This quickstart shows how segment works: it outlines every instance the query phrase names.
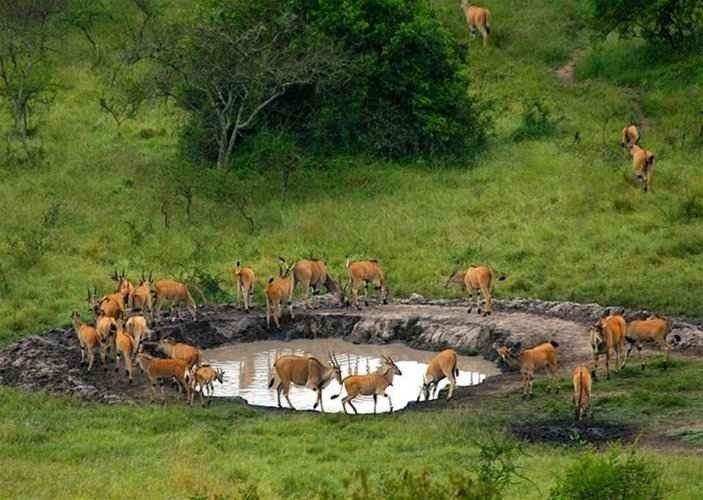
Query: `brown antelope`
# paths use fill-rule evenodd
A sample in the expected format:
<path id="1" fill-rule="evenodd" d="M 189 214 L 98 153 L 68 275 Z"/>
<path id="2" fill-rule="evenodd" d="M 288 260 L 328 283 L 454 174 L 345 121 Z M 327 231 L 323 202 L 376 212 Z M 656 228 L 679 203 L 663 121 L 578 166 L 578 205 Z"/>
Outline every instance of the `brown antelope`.
<path id="1" fill-rule="evenodd" d="M 171 358 L 183 360 L 186 363 L 189 370 L 194 366 L 198 367 L 201 363 L 202 354 L 199 348 L 183 343 L 177 342 L 173 339 L 165 338 L 159 341 L 158 346 L 159 350 Z"/>
<path id="2" fill-rule="evenodd" d="M 120 275 L 116 269 L 112 275 L 111 274 L 111 279 L 117 283 L 115 293 L 120 293 L 123 297 L 123 304 L 126 304 L 128 301 L 130 296 L 134 290 L 134 287 L 130 281 L 126 277 L 124 269 Z"/>
<path id="3" fill-rule="evenodd" d="M 636 175 L 642 186 L 643 191 L 646 192 L 650 190 L 655 162 L 655 156 L 651 151 L 644 149 L 637 145 L 628 145 L 628 151 L 632 158 L 633 166 Z"/>
<path id="4" fill-rule="evenodd" d="M 96 328 L 101 344 L 101 350 L 106 353 L 109 350 L 111 357 L 114 357 L 116 353 L 116 340 L 115 336 L 117 324 L 115 319 L 101 314 L 97 317 L 96 324 Z M 105 364 L 105 371 L 107 371 L 107 367 Z"/>
<path id="5" fill-rule="evenodd" d="M 208 364 L 204 364 L 199 367 L 191 369 L 191 377 L 192 389 L 190 395 L 190 404 L 192 405 L 196 389 L 199 389 L 201 405 L 205 407 L 204 396 L 204 392 L 207 399 L 207 403 L 209 406 L 211 398 L 214 393 L 214 382 L 218 381 L 222 384 L 224 381 L 224 373 L 221 369 L 213 367 Z"/>
<path id="6" fill-rule="evenodd" d="M 130 317 L 129 317 L 126 323 L 126 329 L 129 334 L 134 339 L 135 345 L 134 356 L 135 356 L 143 340 L 150 338 L 152 332 L 149 328 L 146 318 L 142 315 L 135 315 Z"/>
<path id="7" fill-rule="evenodd" d="M 175 304 L 179 303 L 183 303 L 191 313 L 194 320 L 196 319 L 196 314 L 197 306 L 190 293 L 187 285 L 177 281 L 169 279 L 161 279 L 154 282 L 154 290 L 156 297 L 156 302 L 154 308 L 156 317 L 160 317 L 160 311 L 163 301 L 167 300 Z M 200 292 L 202 298 L 204 299 L 202 292 Z"/>
<path id="8" fill-rule="evenodd" d="M 624 128 L 623 127 L 622 133 L 621 146 L 627 148 L 633 145 L 639 145 L 640 137 L 639 131 L 637 127 L 634 123 L 632 123 Z"/>
<path id="9" fill-rule="evenodd" d="M 151 316 L 152 314 L 152 301 L 151 288 L 152 274 L 150 273 L 148 280 L 142 272 L 142 276 L 138 286 L 134 288 L 130 294 L 128 302 L 128 309 L 146 312 Z"/>
<path id="10" fill-rule="evenodd" d="M 174 377 L 179 385 L 184 388 L 186 396 L 186 401 L 190 401 L 190 393 L 191 387 L 189 370 L 185 361 L 178 359 L 166 359 L 156 358 L 141 352 L 137 356 L 137 362 L 147 377 L 149 381 L 151 392 L 151 396 L 150 400 L 153 401 L 156 394 L 155 386 L 157 381 L 161 381 L 161 390 L 162 400 L 165 405 L 166 399 L 163 384 L 164 379 L 169 380 Z"/>
<path id="11" fill-rule="evenodd" d="M 637 349 L 642 369 L 644 370 L 645 366 L 642 356 L 642 342 L 656 342 L 665 352 L 665 368 L 668 366 L 671 347 L 666 339 L 671 330 L 673 325 L 671 320 L 655 315 L 651 315 L 645 320 L 635 320 L 630 322 L 627 327 L 627 332 L 625 338 L 630 345 L 626 355 L 625 363 L 629 359 L 630 353 L 635 346 Z"/>
<path id="12" fill-rule="evenodd" d="M 95 318 L 101 315 L 107 316 L 116 319 L 122 316 L 125 311 L 125 307 L 123 295 L 120 293 L 114 293 L 104 296 L 98 300 L 97 297 L 97 291 L 94 287 L 92 293 L 89 288 L 88 297 L 88 303 Z"/>
<path id="13" fill-rule="evenodd" d="M 283 267 L 279 266 L 279 277 L 275 278 L 271 277 L 265 289 L 266 303 L 266 316 L 267 328 L 270 328 L 270 320 L 272 315 L 276 326 L 280 328 L 280 320 L 282 313 L 282 304 L 286 303 L 288 307 L 289 313 L 292 319 L 294 319 L 294 314 L 292 302 L 295 279 L 291 272 L 294 266 L 294 263 L 285 269 L 285 259 L 278 257 Z"/>
<path id="14" fill-rule="evenodd" d="M 592 381 L 591 375 L 587 367 L 583 366 L 577 366 L 572 373 L 572 378 L 574 390 L 572 400 L 574 407 L 574 416 L 576 421 L 580 421 L 586 411 L 590 406 L 591 397 Z"/>
<path id="15" fill-rule="evenodd" d="M 385 280 L 384 273 L 379 264 L 378 260 L 351 261 L 347 259 L 346 266 L 348 274 L 352 298 L 351 302 L 357 309 L 361 309 L 358 303 L 358 291 L 363 286 L 365 287 L 364 302 L 368 308 L 368 285 L 371 284 L 378 290 L 378 301 L 387 304 L 387 299 L 388 291 L 385 285 Z"/>
<path id="16" fill-rule="evenodd" d="M 246 267 L 242 267 L 239 260 L 237 260 L 233 274 L 237 295 L 241 302 L 241 304 L 244 308 L 245 312 L 249 312 L 251 298 L 254 294 L 255 274 L 251 268 Z"/>
<path id="17" fill-rule="evenodd" d="M 340 366 L 333 352 L 329 356 L 330 366 L 326 366 L 316 358 L 291 355 L 280 356 L 273 365 L 273 375 L 269 382 L 269 389 L 276 385 L 278 408 L 282 407 L 281 402 L 281 394 L 282 392 L 291 409 L 295 409 L 289 398 L 290 384 L 304 386 L 317 392 L 316 401 L 312 409 L 316 409 L 319 403 L 322 412 L 324 413 L 322 398 L 323 390 L 333 378 L 341 385 L 342 381 Z"/>
<path id="18" fill-rule="evenodd" d="M 457 283 L 463 273 L 463 281 L 464 289 L 468 292 L 470 305 L 467 312 L 471 314 L 472 310 L 471 302 L 476 295 L 476 304 L 478 313 L 485 316 L 492 314 L 492 290 L 495 281 L 504 281 L 508 277 L 502 274 L 498 275 L 496 271 L 488 266 L 480 265 L 478 266 L 471 266 L 464 271 L 456 271 L 451 274 L 447 281 L 446 286 Z M 482 295 L 485 303 L 486 310 L 482 312 L 480 301 Z"/>
<path id="19" fill-rule="evenodd" d="M 71 316 L 72 323 L 80 344 L 81 356 L 81 365 L 85 364 L 86 356 L 88 361 L 88 371 L 91 371 L 95 360 L 95 352 L 96 348 L 99 350 L 102 363 L 106 370 L 106 363 L 105 352 L 102 347 L 100 337 L 95 327 L 87 324 L 82 324 L 79 312 L 74 311 Z"/>
<path id="20" fill-rule="evenodd" d="M 385 391 L 387 387 L 392 386 L 394 375 L 402 376 L 402 372 L 400 370 L 391 358 L 387 356 L 383 356 L 383 364 L 377 372 L 364 375 L 351 375 L 346 377 L 343 381 L 343 386 L 347 394 L 342 400 L 342 406 L 345 413 L 347 413 L 346 406 L 347 402 L 353 410 L 355 414 L 359 414 L 351 401 L 359 395 L 367 396 L 372 395 L 374 403 L 374 414 L 376 414 L 377 402 L 378 395 L 381 395 L 387 398 L 389 403 L 391 414 L 393 410 L 391 398 Z M 338 398 L 341 394 L 341 388 L 340 393 L 332 396 L 332 400 Z"/>
<path id="21" fill-rule="evenodd" d="M 548 392 L 555 388 L 558 381 L 558 343 L 552 340 L 529 349 L 522 349 L 520 342 L 509 348 L 505 346 L 499 347 L 494 343 L 494 348 L 507 365 L 513 368 L 519 368 L 522 376 L 523 390 L 523 398 L 532 397 L 533 391 L 534 373 L 538 370 L 546 367 L 551 375 L 551 380 L 550 385 L 547 390 Z"/>
<path id="22" fill-rule="evenodd" d="M 310 308 L 309 299 L 310 288 L 317 292 L 320 287 L 324 286 L 328 292 L 336 295 L 341 303 L 341 288 L 339 282 L 333 279 L 328 272 L 325 263 L 320 260 L 298 260 L 293 267 L 293 273 L 296 285 L 300 283 L 302 289 L 304 301 L 304 305 L 306 309 Z"/>
<path id="23" fill-rule="evenodd" d="M 624 357 L 621 364 L 621 354 L 624 346 L 626 331 L 626 320 L 620 315 L 610 315 L 601 319 L 589 329 L 590 343 L 593 355 L 593 359 L 592 378 L 597 378 L 597 371 L 600 355 L 605 353 L 606 361 L 606 377 L 610 378 L 609 364 L 610 356 L 610 351 L 614 349 L 616 359 L 615 371 L 619 371 L 624 363 Z"/>
<path id="24" fill-rule="evenodd" d="M 487 9 L 473 5 L 466 0 L 461 0 L 461 6 L 464 12 L 469 29 L 472 34 L 474 34 L 478 31 L 482 37 L 484 47 L 488 45 L 489 39 L 491 32 L 490 21 L 491 23 L 491 12 Z"/>
<path id="25" fill-rule="evenodd" d="M 446 378 L 449 380 L 449 391 L 447 400 L 450 400 L 453 396 L 456 384 L 456 378 L 459 373 L 457 366 L 457 355 L 455 350 L 451 349 L 446 349 L 437 355 L 430 361 L 423 378 L 423 382 L 421 390 L 417 398 L 419 402 L 423 393 L 426 401 L 437 395 L 439 382 Z"/>
<path id="26" fill-rule="evenodd" d="M 136 344 L 134 339 L 126 330 L 122 319 L 118 319 L 116 322 L 116 349 L 115 372 L 119 372 L 120 358 L 122 358 L 125 370 L 130 384 L 133 382 L 133 372 L 132 368 L 133 364 L 133 358 L 136 351 Z"/>

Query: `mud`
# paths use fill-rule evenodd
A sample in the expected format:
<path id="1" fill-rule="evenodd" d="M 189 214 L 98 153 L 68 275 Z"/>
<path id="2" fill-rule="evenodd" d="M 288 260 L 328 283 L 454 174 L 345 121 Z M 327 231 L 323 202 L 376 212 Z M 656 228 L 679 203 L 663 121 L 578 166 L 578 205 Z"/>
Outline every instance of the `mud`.
<path id="1" fill-rule="evenodd" d="M 556 340 L 560 345 L 560 358 L 563 374 L 576 362 L 588 359 L 587 325 L 606 312 L 621 312 L 629 319 L 647 317 L 649 311 L 626 311 L 621 308 L 566 302 L 549 302 L 527 299 L 496 301 L 494 314 L 486 317 L 466 313 L 466 304 L 460 300 L 427 300 L 415 294 L 408 299 L 398 300 L 387 306 L 371 306 L 360 311 L 334 307 L 330 297 L 318 297 L 318 309 L 303 311 L 297 306 L 295 320 L 285 317 L 280 330 L 267 330 L 264 312 L 258 307 L 248 315 L 229 305 L 206 306 L 200 309 L 196 320 L 172 320 L 167 317 L 153 327 L 156 338 L 169 337 L 208 349 L 224 345 L 265 340 L 340 338 L 356 344 L 384 344 L 402 342 L 415 349 L 437 351 L 450 346 L 461 354 L 478 354 L 489 361 L 495 361 L 496 355 L 492 348 L 493 342 L 532 345 L 548 340 Z M 148 388 L 145 379 L 140 375 L 131 387 L 122 373 L 103 373 L 98 363 L 91 374 L 79 366 L 80 352 L 77 339 L 72 329 L 54 329 L 45 333 L 29 337 L 0 350 L 0 384 L 35 391 L 39 390 L 61 395 L 70 395 L 86 400 L 110 403 L 142 401 L 148 398 Z M 671 338 L 679 339 L 673 350 L 695 354 L 703 354 L 703 334 L 699 321 L 675 320 Z M 507 391 L 518 385 L 518 378 L 511 374 L 487 378 L 484 383 L 458 391 L 457 399 Z M 445 403 L 436 401 L 428 403 L 429 408 Z M 176 395 L 173 391 L 168 394 L 171 399 Z"/>
<path id="2" fill-rule="evenodd" d="M 513 435 L 524 440 L 535 443 L 543 442 L 578 447 L 588 444 L 602 444 L 617 441 L 624 443 L 632 442 L 638 434 L 635 427 L 601 421 L 593 421 L 586 419 L 576 423 L 571 419 L 560 419 L 513 425 L 510 430 Z"/>

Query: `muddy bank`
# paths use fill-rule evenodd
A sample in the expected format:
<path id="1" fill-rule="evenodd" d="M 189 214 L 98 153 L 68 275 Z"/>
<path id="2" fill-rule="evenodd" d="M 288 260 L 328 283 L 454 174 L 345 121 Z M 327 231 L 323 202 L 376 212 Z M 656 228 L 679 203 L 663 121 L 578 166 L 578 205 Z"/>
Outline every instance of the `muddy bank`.
<path id="1" fill-rule="evenodd" d="M 340 337 L 354 343 L 382 344 L 403 341 L 413 348 L 434 351 L 451 346 L 462 354 L 478 354 L 492 361 L 496 357 L 492 347 L 494 342 L 521 342 L 527 346 L 550 340 L 559 341 L 562 363 L 565 367 L 590 356 L 585 327 L 605 312 L 622 312 L 629 319 L 647 317 L 648 311 L 627 311 L 617 308 L 566 302 L 548 302 L 523 299 L 497 301 L 494 314 L 486 318 L 467 313 L 464 301 L 441 300 L 429 301 L 417 295 L 409 297 L 386 306 L 371 306 L 360 311 L 332 307 L 327 297 L 318 298 L 320 308 L 304 312 L 298 307 L 295 320 L 286 317 L 280 330 L 266 330 L 265 314 L 259 307 L 248 315 L 229 305 L 208 306 L 201 309 L 196 320 L 171 321 L 168 317 L 153 327 L 157 338 L 170 337 L 193 344 L 205 349 L 227 344 L 272 339 L 280 340 Z M 135 385 L 130 386 L 122 374 L 104 373 L 98 364 L 90 374 L 79 366 L 80 352 L 77 339 L 72 329 L 54 329 L 42 334 L 29 337 L 0 351 L 0 384 L 31 390 L 41 390 L 100 402 L 139 401 L 149 397 L 145 378 L 139 374 Z M 698 325 L 688 321 L 675 320 L 673 335 L 680 339 L 674 350 L 703 354 L 703 333 Z M 502 379 L 498 382 L 491 381 L 459 393 L 469 397 L 477 393 L 513 386 L 512 375 Z"/>

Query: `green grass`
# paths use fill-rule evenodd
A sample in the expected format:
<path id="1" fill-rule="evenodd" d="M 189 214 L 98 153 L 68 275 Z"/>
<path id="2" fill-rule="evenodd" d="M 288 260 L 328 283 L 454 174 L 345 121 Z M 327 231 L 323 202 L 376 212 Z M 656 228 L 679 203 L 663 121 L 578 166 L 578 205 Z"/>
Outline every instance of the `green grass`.
<path id="1" fill-rule="evenodd" d="M 254 486 L 264 498 L 323 496 L 342 499 L 357 471 L 367 471 L 370 481 L 402 471 L 427 472 L 439 480 L 474 469 L 479 451 L 477 444 L 510 424 L 546 418 L 570 417 L 570 388 L 565 381 L 558 394 L 545 394 L 546 383 L 537 383 L 535 400 L 521 401 L 518 391 L 505 398 L 489 398 L 452 410 L 352 418 L 343 415 L 271 414 L 230 404 L 216 404 L 206 409 L 189 409 L 174 403 L 164 409 L 159 406 L 97 405 L 6 389 L 0 390 L 0 438 L 4 446 L 0 479 L 5 486 L 2 494 L 11 497 L 178 497 L 232 495 Z M 687 360 L 677 361 L 667 374 L 656 366 L 645 372 L 628 368 L 625 374 L 594 384 L 595 419 L 641 426 L 645 434 L 671 427 L 677 430 L 703 409 L 703 362 Z M 509 498 L 541 498 L 552 488 L 554 479 L 579 457 L 580 448 L 528 444 L 517 461 L 522 474 L 535 483 L 520 482 L 506 492 Z M 693 452 L 661 455 L 644 448 L 643 455 L 654 461 L 664 478 L 668 498 L 691 498 L 703 485 L 698 469 L 703 465 L 703 458 Z M 665 380 L 679 381 L 674 392 L 686 402 L 684 407 L 659 405 Z M 675 438 L 696 443 L 689 433 Z"/>
<path id="2" fill-rule="evenodd" d="M 180 115 L 170 106 L 155 104 L 119 130 L 97 109 L 98 86 L 76 43 L 71 43 L 60 73 L 62 89 L 38 131 L 45 161 L 37 167 L 3 157 L 0 175 L 0 346 L 45 328 L 67 324 L 71 310 L 84 310 L 87 286 L 109 290 L 111 270 L 126 268 L 134 279 L 143 269 L 161 276 L 181 276 L 199 269 L 217 278 L 228 291 L 230 268 L 237 257 L 257 270 L 260 283 L 277 271 L 277 256 L 325 258 L 335 275 L 341 275 L 345 256 L 380 258 L 393 295 L 447 296 L 443 283 L 455 266 L 486 261 L 510 277 L 495 290 L 498 297 L 526 296 L 641 307 L 667 314 L 702 316 L 703 308 L 698 291 L 703 269 L 703 180 L 700 165 L 702 139 L 699 135 L 703 76 L 700 55 L 653 54 L 639 40 L 596 39 L 588 32 L 581 1 L 534 0 L 527 9 L 522 2 L 485 0 L 493 12 L 494 45 L 484 50 L 472 39 L 468 64 L 473 80 L 471 91 L 494 119 L 489 147 L 474 164 L 396 164 L 353 158 L 310 159 L 292 175 L 288 202 L 281 201 L 279 172 L 240 172 L 230 178 L 231 190 L 247 192 L 257 229 L 252 233 L 235 208 L 198 194 L 189 220 L 181 198 L 170 200 L 171 228 L 165 229 L 159 206 L 171 190 L 160 173 L 176 161 Z M 0 388 L 0 482 L 7 497 L 188 497 L 243 496 L 253 484 L 263 497 L 314 496 L 310 491 L 343 496 L 346 481 L 362 468 L 372 475 L 427 470 L 442 478 L 471 467 L 479 453 L 473 441 L 511 421 L 569 415 L 569 384 L 565 381 L 558 396 L 544 396 L 544 384 L 537 384 L 538 399 L 524 402 L 517 396 L 473 403 L 460 410 L 350 419 L 341 416 L 271 415 L 227 404 L 198 409 L 87 405 L 43 395 Z M 678 360 L 668 373 L 656 364 L 642 374 L 635 363 L 611 380 L 596 382 L 594 411 L 598 418 L 643 425 L 650 431 L 700 445 L 703 408 L 702 364 Z M 558 474 L 580 457 L 578 449 L 532 444 L 519 462 L 539 490 L 524 482 L 507 491 L 511 498 L 543 498 Z M 642 111 L 647 118 L 642 143 L 658 155 L 652 194 L 643 195 L 633 184 L 629 159 L 618 147 L 621 126 Z M 699 455 L 646 450 L 642 453 L 659 465 L 665 477 L 667 498 L 694 498 L 701 490 Z M 533 140 L 514 142 L 514 133 L 524 122 L 525 109 L 536 100 L 546 107 L 558 128 Z M 457 1 L 434 2 L 456 35 L 468 40 Z M 576 85 L 563 87 L 553 73 L 577 51 Z"/>

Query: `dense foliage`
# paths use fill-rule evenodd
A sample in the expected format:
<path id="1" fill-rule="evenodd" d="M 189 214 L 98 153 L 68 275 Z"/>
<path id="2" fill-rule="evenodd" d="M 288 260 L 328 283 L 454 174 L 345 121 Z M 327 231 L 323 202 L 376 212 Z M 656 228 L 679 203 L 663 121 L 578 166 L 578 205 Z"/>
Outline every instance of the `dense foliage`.
<path id="1" fill-rule="evenodd" d="M 483 138 L 483 124 L 468 93 L 468 79 L 464 68 L 465 50 L 421 0 L 366 0 L 362 1 L 294 0 L 282 3 L 221 0 L 214 2 L 202 2 L 196 30 L 189 36 L 180 60 L 191 66 L 189 88 L 180 103 L 192 114 L 183 136 L 186 153 L 192 158 L 215 160 L 222 165 L 222 119 L 218 104 L 197 81 L 218 82 L 225 88 L 248 88 L 252 79 L 269 91 L 253 100 L 252 109 L 271 96 L 275 96 L 264 111 L 238 130 L 234 123 L 225 123 L 225 133 L 243 138 L 264 128 L 289 131 L 302 144 L 318 151 L 360 153 L 384 157 L 430 157 L 451 155 L 464 156 L 477 149 Z M 234 37 L 234 33 L 260 29 L 272 35 L 282 33 L 276 40 L 276 53 L 280 60 L 257 58 L 262 52 L 233 50 L 233 40 L 241 46 L 242 39 Z M 276 77 L 271 68 L 286 72 L 285 77 Z M 214 61 L 215 54 L 227 54 L 220 60 Z M 267 41 L 256 42 L 266 47 Z"/>
<path id="2" fill-rule="evenodd" d="M 651 42 L 666 42 L 671 48 L 682 49 L 690 49 L 696 46 L 703 34 L 703 3 L 699 0 L 594 0 L 594 19 L 599 30 L 606 33 L 616 31 L 626 36 L 640 35 Z"/>

